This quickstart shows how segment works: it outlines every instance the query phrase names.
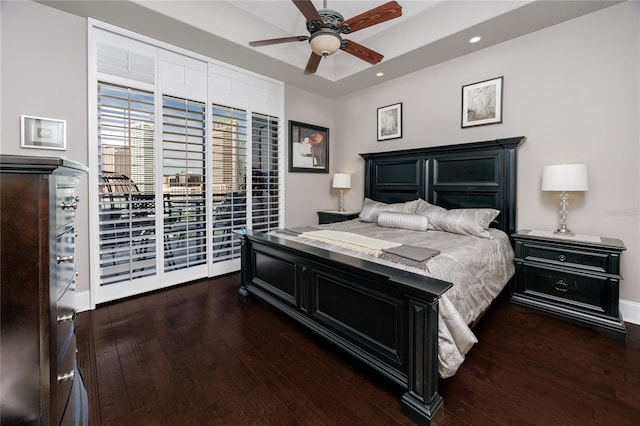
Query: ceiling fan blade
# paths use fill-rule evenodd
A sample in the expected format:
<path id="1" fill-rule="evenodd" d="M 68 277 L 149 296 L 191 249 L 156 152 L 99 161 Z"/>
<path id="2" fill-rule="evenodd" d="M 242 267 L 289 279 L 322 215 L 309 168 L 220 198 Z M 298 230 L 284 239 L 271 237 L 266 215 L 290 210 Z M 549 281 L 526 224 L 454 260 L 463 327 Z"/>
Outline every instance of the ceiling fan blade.
<path id="1" fill-rule="evenodd" d="M 295 5 L 300 11 L 308 21 L 319 21 L 323 24 L 323 19 L 313 4 L 311 0 L 292 0 Z"/>
<path id="2" fill-rule="evenodd" d="M 391 1 L 387 3 L 344 21 L 342 25 L 348 25 L 351 29 L 350 33 L 360 30 L 364 28 L 384 22 L 402 16 L 402 6 L 395 1 Z"/>
<path id="3" fill-rule="evenodd" d="M 372 50 L 362 45 L 357 43 L 350 40 L 345 40 L 347 46 L 341 49 L 346 52 L 359 58 L 369 63 L 374 65 L 378 63 L 382 60 L 384 56 L 379 53 Z"/>
<path id="4" fill-rule="evenodd" d="M 249 42 L 249 46 L 256 47 L 268 45 L 284 43 L 300 41 L 304 41 L 309 39 L 309 36 L 293 36 L 291 37 L 285 37 L 281 38 L 269 39 L 254 41 Z"/>
<path id="5" fill-rule="evenodd" d="M 313 74 L 316 72 L 322 57 L 312 52 L 306 66 L 304 73 L 307 74 Z"/>

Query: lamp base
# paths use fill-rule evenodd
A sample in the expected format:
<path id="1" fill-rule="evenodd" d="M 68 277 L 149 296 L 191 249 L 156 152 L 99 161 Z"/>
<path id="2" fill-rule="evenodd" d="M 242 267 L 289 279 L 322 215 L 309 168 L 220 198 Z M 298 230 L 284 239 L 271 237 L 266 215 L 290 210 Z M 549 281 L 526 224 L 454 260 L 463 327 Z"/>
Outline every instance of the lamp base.
<path id="1" fill-rule="evenodd" d="M 572 236 L 575 234 L 566 227 L 567 220 L 567 215 L 568 213 L 567 208 L 568 204 L 567 200 L 568 196 L 566 191 L 562 191 L 561 196 L 561 200 L 560 207 L 561 205 L 560 214 L 560 227 L 553 233 L 556 234 L 566 236 Z"/>
<path id="2" fill-rule="evenodd" d="M 340 189 L 339 193 L 338 212 L 344 212 L 344 198 L 343 189 Z"/>
<path id="3" fill-rule="evenodd" d="M 560 228 L 556 230 L 555 229 L 554 234 L 565 236 L 573 236 L 575 235 L 573 232 L 566 228 Z"/>

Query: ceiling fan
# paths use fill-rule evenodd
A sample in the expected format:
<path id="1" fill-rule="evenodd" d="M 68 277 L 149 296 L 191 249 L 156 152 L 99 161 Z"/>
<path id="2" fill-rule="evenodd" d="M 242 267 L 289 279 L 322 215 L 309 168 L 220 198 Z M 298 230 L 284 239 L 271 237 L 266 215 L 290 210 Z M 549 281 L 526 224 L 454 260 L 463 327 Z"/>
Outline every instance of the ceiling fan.
<path id="1" fill-rule="evenodd" d="M 311 0 L 292 0 L 295 5 L 306 18 L 306 27 L 310 34 L 309 36 L 304 35 L 255 41 L 248 43 L 253 47 L 292 42 L 309 40 L 312 52 L 305 69 L 305 74 L 311 74 L 315 73 L 322 58 L 333 54 L 338 50 L 342 50 L 371 64 L 377 64 L 383 59 L 383 55 L 353 41 L 341 38 L 341 34 L 347 34 L 402 16 L 402 7 L 395 1 L 391 1 L 349 19 L 345 21 L 342 15 L 336 11 L 327 8 L 327 0 L 324 0 L 324 9 L 317 10 Z"/>

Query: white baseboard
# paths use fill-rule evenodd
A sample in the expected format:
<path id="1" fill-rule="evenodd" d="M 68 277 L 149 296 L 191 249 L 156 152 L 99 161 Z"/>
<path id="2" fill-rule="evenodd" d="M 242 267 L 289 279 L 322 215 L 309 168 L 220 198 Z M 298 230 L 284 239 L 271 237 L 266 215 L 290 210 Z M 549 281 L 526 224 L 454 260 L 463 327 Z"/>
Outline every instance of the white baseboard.
<path id="1" fill-rule="evenodd" d="M 634 324 L 640 325 L 640 303 L 621 299 L 619 304 L 620 308 L 620 311 L 624 321 Z M 93 309 L 91 305 L 90 294 L 90 290 L 76 293 L 76 308 L 77 312 L 81 312 Z"/>
<path id="2" fill-rule="evenodd" d="M 80 292 L 76 292 L 76 312 L 82 312 L 87 311 L 92 309 L 91 305 L 90 290 Z"/>
<path id="3" fill-rule="evenodd" d="M 621 299 L 619 304 L 620 310 L 622 316 L 624 321 L 638 325 L 640 325 L 640 303 Z"/>

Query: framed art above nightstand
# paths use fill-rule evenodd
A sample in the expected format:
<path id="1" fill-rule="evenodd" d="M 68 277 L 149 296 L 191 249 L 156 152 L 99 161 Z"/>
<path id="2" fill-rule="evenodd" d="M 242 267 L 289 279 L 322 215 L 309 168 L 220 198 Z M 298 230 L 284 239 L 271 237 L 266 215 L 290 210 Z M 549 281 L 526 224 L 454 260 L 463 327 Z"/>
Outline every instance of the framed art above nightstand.
<path id="1" fill-rule="evenodd" d="M 621 240 L 594 236 L 578 235 L 571 237 L 559 236 L 550 231 L 537 231 L 523 230 L 512 235 L 515 245 L 515 285 L 511 300 L 515 303 L 540 310 L 567 320 L 594 328 L 601 334 L 622 341 L 626 341 L 626 329 L 619 311 L 619 288 L 621 279 L 620 270 L 621 254 L 626 248 Z"/>
<path id="2" fill-rule="evenodd" d="M 352 211 L 341 211 L 343 212 L 335 210 L 331 211 L 321 211 L 317 212 L 319 221 L 319 224 L 327 224 L 345 221 L 355 219 L 359 217 L 360 212 Z"/>

